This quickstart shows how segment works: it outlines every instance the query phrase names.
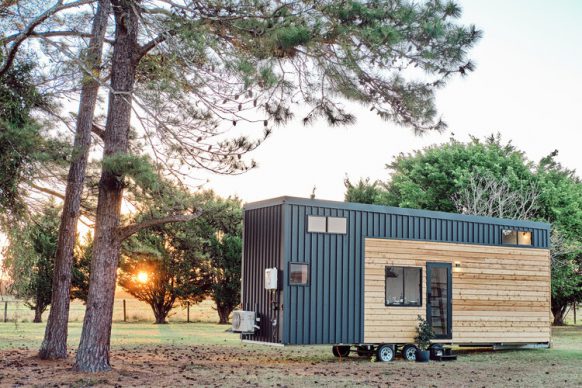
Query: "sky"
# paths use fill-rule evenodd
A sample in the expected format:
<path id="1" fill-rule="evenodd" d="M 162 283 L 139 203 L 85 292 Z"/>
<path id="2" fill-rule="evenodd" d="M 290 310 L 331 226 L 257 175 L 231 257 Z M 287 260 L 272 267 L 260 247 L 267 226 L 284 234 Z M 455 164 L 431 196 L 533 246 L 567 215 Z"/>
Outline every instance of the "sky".
<path id="1" fill-rule="evenodd" d="M 444 133 L 430 133 L 418 138 L 411 130 L 381 120 L 367 109 L 352 108 L 358 119 L 355 125 L 331 128 L 321 121 L 306 127 L 297 121 L 275 129 L 272 136 L 250 155 L 259 164 L 256 169 L 238 176 L 219 176 L 196 172 L 191 177 L 193 181 L 209 179 L 206 186 L 224 196 L 235 195 L 248 202 L 286 195 L 308 197 L 315 186 L 316 198 L 343 201 L 345 189 L 343 183 L 346 176 L 353 181 L 363 178 L 387 180 L 390 174 L 384 167 L 397 155 L 449 140 L 451 136 L 461 141 L 468 141 L 471 134 L 480 138 L 499 132 L 505 140 L 510 140 L 532 160 L 537 160 L 555 150 L 559 150 L 558 160 L 567 167 L 575 169 L 582 175 L 582 43 L 582 0 L 463 0 L 458 2 L 463 9 L 462 23 L 474 24 L 485 33 L 470 55 L 477 65 L 476 70 L 465 78 L 454 78 L 437 95 L 437 107 L 450 128 Z M 4 245 L 5 236 L 0 233 L 0 248 Z"/>
<path id="2" fill-rule="evenodd" d="M 286 195 L 308 197 L 316 185 L 316 198 L 343 201 L 345 189 L 343 183 L 345 176 L 356 182 L 360 177 L 387 180 L 390 173 L 384 168 L 396 155 L 447 141 L 452 137 L 467 142 L 470 134 L 482 138 L 492 133 L 500 132 L 505 140 L 510 140 L 532 160 L 537 160 L 555 150 L 559 150 L 558 160 L 568 167 L 582 172 L 582 18 L 582 1 L 574 0 L 535 1 L 531 0 L 465 0 L 459 2 L 463 10 L 462 23 L 474 24 L 485 33 L 470 55 L 478 67 L 465 78 L 455 78 L 437 94 L 437 107 L 450 128 L 442 134 L 432 133 L 418 138 L 411 130 L 383 121 L 366 109 L 352 108 L 358 119 L 355 125 L 330 128 L 323 120 L 306 127 L 296 121 L 285 127 L 275 128 L 273 135 L 250 155 L 259 164 L 258 168 L 239 176 L 215 176 L 202 174 L 196 177 L 211 180 L 206 186 L 225 196 L 236 195 L 248 202 Z"/>

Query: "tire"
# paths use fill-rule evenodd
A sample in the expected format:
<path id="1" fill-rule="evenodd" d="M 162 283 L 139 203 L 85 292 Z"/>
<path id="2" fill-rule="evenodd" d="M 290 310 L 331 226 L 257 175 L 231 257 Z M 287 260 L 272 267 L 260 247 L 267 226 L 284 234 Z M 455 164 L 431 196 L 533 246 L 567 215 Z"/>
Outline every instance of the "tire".
<path id="1" fill-rule="evenodd" d="M 393 360 L 394 356 L 394 349 L 392 345 L 388 344 L 382 344 L 377 348 L 376 357 L 377 355 L 377 360 L 381 362 L 389 362 Z"/>
<path id="2" fill-rule="evenodd" d="M 350 346 L 344 345 L 339 345 L 337 346 L 333 346 L 332 348 L 332 352 L 335 357 L 348 357 L 350 353 Z"/>
<path id="3" fill-rule="evenodd" d="M 414 344 L 408 344 L 403 347 L 403 348 L 401 352 L 402 358 L 407 361 L 415 361 L 416 359 L 416 352 L 417 348 Z"/>
<path id="4" fill-rule="evenodd" d="M 435 360 L 439 359 L 439 352 L 441 356 L 444 355 L 444 346 L 441 344 L 431 344 L 429 347 L 430 354 L 430 358 Z"/>
<path id="5" fill-rule="evenodd" d="M 357 352 L 358 356 L 363 357 L 370 357 L 374 354 L 373 347 L 370 349 L 369 350 L 367 346 L 358 346 L 357 348 Z"/>

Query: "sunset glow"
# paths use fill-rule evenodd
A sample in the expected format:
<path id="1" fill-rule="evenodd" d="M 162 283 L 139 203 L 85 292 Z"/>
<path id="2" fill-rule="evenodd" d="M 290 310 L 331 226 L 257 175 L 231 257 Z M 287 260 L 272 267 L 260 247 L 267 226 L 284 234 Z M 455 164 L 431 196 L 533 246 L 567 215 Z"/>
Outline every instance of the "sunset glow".
<path id="1" fill-rule="evenodd" d="M 136 279 L 138 282 L 144 284 L 148 282 L 149 276 L 147 272 L 144 272 L 142 271 L 137 274 Z"/>

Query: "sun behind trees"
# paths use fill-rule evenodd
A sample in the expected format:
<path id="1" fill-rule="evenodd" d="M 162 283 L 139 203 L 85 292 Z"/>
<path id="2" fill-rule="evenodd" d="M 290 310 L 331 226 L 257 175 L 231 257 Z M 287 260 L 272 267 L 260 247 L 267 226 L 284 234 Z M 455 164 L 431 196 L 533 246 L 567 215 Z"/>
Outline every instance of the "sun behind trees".
<path id="1" fill-rule="evenodd" d="M 234 199 L 223 199 L 210 192 L 204 192 L 194 195 L 194 201 L 199 202 L 202 213 L 201 217 L 193 221 L 157 226 L 139 232 L 125 242 L 120 263 L 119 285 L 138 300 L 145 302 L 151 307 L 155 317 L 155 323 L 164 324 L 169 313 L 179 303 L 197 303 L 210 296 L 215 301 L 220 323 L 227 323 L 230 313 L 240 302 L 240 271 L 242 248 L 242 212 L 240 200 Z"/>

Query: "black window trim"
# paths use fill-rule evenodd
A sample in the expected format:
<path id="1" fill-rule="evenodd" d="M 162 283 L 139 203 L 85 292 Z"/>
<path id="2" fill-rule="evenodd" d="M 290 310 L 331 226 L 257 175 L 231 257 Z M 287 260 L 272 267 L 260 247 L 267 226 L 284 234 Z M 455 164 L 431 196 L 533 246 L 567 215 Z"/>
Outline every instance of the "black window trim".
<path id="1" fill-rule="evenodd" d="M 310 267 L 309 263 L 303 262 L 299 262 L 295 261 L 293 262 L 289 262 L 288 269 L 288 278 L 287 276 L 289 286 L 293 286 L 306 287 L 310 285 L 311 278 L 310 273 Z M 292 264 L 303 265 L 307 266 L 307 282 L 305 283 L 292 283 L 291 280 L 291 265 L 294 265 Z"/>
<path id="2" fill-rule="evenodd" d="M 386 307 L 422 307 L 423 303 L 422 289 L 423 281 L 423 267 L 415 266 L 390 265 L 389 265 L 385 265 L 385 278 L 384 299 Z M 416 304 L 399 304 L 389 303 L 386 299 L 386 279 L 387 281 L 386 273 L 388 270 L 388 268 L 399 268 L 404 268 L 402 269 L 408 268 L 412 268 L 420 270 L 419 285 L 419 302 Z M 404 281 L 405 283 L 404 269 L 403 272 L 403 294 L 405 287 Z"/>

